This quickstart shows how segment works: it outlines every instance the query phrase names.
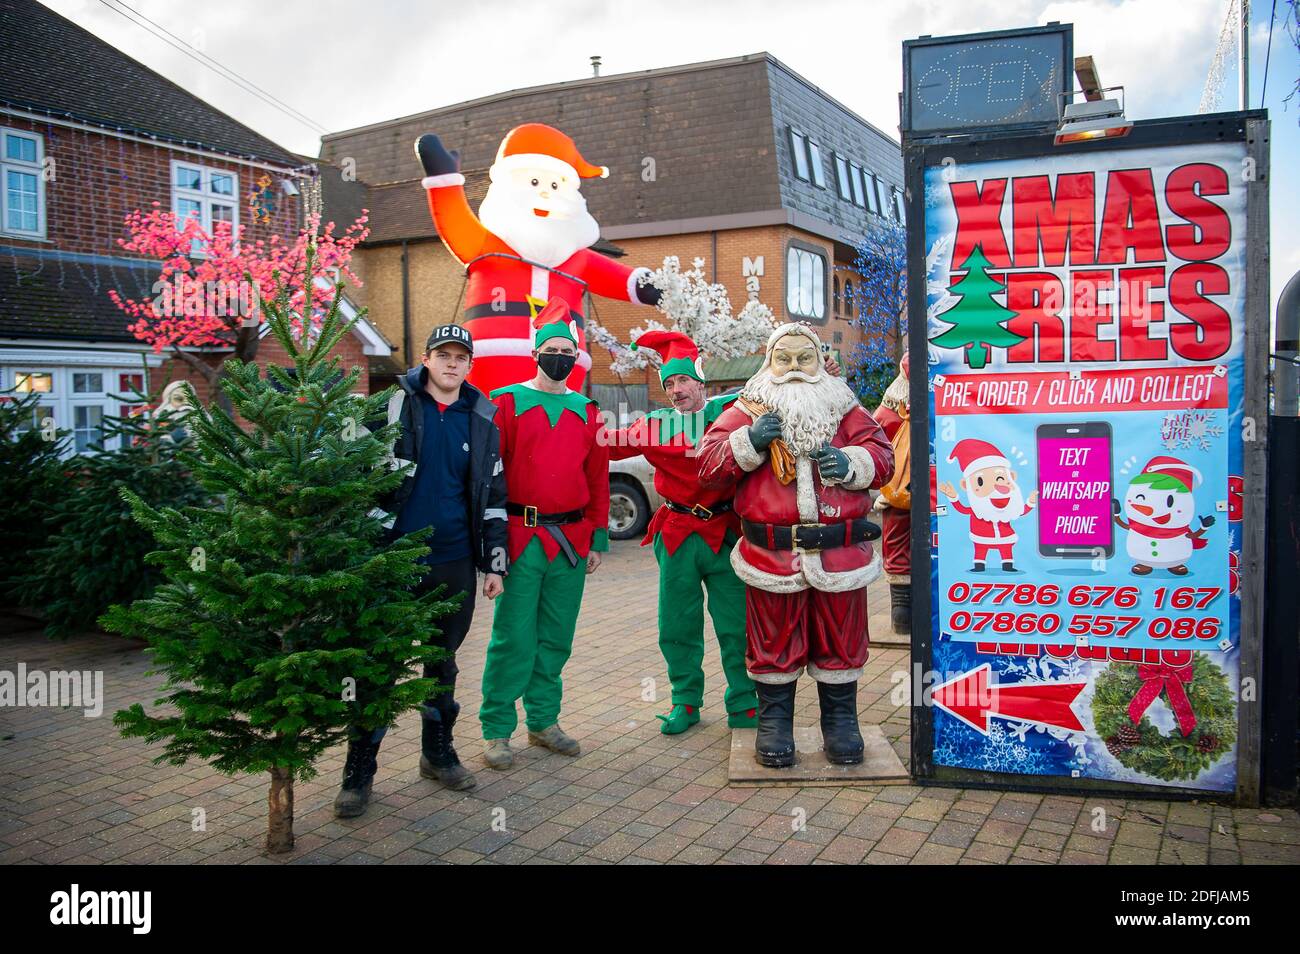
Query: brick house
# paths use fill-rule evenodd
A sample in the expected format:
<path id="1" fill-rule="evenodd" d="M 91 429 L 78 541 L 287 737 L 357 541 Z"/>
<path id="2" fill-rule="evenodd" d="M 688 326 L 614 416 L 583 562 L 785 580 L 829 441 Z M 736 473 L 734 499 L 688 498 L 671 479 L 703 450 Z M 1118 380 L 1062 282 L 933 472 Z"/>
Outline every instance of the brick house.
<path id="1" fill-rule="evenodd" d="M 807 319 L 842 353 L 861 338 L 842 293 L 859 279 L 852 269 L 855 244 L 878 218 L 903 220 L 901 151 L 898 143 L 766 52 L 747 56 L 514 90 L 322 137 L 324 187 L 326 211 L 363 201 L 371 208 L 373 232 L 357 258 L 371 318 L 390 341 L 402 342 L 393 358 L 408 365 L 431 325 L 459 319 L 464 271 L 436 238 L 411 144 L 423 133 L 435 132 L 460 153 L 470 206 L 476 209 L 488 186 L 488 172 L 503 134 L 521 122 L 552 124 L 571 136 L 589 161 L 610 167 L 610 178 L 583 183 L 588 207 L 602 227 L 597 249 L 634 265 L 659 266 L 666 255 L 676 254 L 686 268 L 696 256 L 705 260 L 705 274 L 726 286 L 737 311 L 751 291 L 772 308 L 778 320 Z M 594 394 L 642 406 L 663 396 L 649 371 L 622 383 L 609 371 L 609 355 L 596 349 L 591 380 Z M 639 306 L 598 299 L 595 317 L 623 340 L 655 312 Z M 745 379 L 757 360 L 710 363 L 706 371 L 718 384 Z"/>
<path id="2" fill-rule="evenodd" d="M 128 318 L 108 297 L 111 288 L 126 298 L 150 300 L 160 270 L 157 262 L 127 253 L 118 244 L 128 212 L 158 204 L 181 215 L 197 215 L 210 232 L 213 222 L 229 221 L 241 229 L 241 242 L 297 235 L 301 219 L 300 198 L 317 174 L 312 162 L 289 152 L 33 0 L 0 0 L 0 297 L 0 389 L 43 394 L 39 415 L 72 432 L 70 451 L 81 451 L 97 439 L 102 418 L 123 409 L 116 396 L 135 386 L 156 396 L 171 380 L 190 379 L 204 400 L 211 398 L 203 375 L 168 352 L 157 355 L 127 332 Z M 346 366 L 368 367 L 368 357 L 389 354 L 388 342 L 364 322 L 338 348 Z M 288 363 L 274 337 L 262 337 L 257 361 Z M 210 348 L 191 351 L 209 365 L 222 361 L 232 348 Z M 249 205 L 258 190 L 266 222 Z"/>

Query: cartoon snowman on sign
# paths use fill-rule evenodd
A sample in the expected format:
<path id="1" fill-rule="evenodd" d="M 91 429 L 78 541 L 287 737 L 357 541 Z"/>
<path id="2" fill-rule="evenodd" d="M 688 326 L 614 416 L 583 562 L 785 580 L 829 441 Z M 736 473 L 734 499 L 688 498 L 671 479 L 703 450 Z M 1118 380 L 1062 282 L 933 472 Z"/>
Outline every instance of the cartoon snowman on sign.
<path id="1" fill-rule="evenodd" d="M 1144 576 L 1158 568 L 1167 569 L 1172 575 L 1183 576 L 1189 572 L 1186 562 L 1193 552 L 1207 545 L 1206 532 L 1216 519 L 1211 515 L 1199 516 L 1199 529 L 1191 531 L 1195 505 L 1192 490 L 1202 482 L 1201 474 L 1189 464 L 1169 456 L 1158 456 L 1151 459 L 1129 485 L 1122 507 L 1118 499 L 1112 501 L 1115 524 L 1128 531 L 1127 551 L 1134 562 L 1132 573 Z"/>

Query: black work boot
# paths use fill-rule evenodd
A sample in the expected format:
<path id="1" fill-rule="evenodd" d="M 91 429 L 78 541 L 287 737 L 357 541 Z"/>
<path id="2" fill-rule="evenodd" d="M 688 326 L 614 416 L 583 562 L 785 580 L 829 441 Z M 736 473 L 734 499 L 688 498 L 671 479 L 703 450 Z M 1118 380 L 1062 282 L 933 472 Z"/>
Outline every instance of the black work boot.
<path id="1" fill-rule="evenodd" d="M 864 744 L 858 724 L 857 707 L 857 681 L 838 683 L 817 682 L 821 712 L 821 726 L 823 737 L 823 749 L 827 759 L 832 764 L 859 764 L 863 761 Z"/>
<path id="2" fill-rule="evenodd" d="M 793 680 L 787 683 L 776 684 L 757 682 L 755 686 L 759 702 L 755 754 L 759 764 L 768 767 L 788 767 L 795 763 L 795 744 L 793 734 L 794 705 L 797 682 Z"/>
<path id="3" fill-rule="evenodd" d="M 891 618 L 892 629 L 895 634 L 902 635 L 910 635 L 911 613 L 911 589 L 909 584 L 896 584 L 890 583 Z"/>
<path id="4" fill-rule="evenodd" d="M 370 800 L 373 778 L 377 770 L 377 755 L 382 737 L 381 731 L 377 739 L 373 733 L 366 733 L 349 741 L 341 788 L 334 802 L 334 816 L 341 818 L 353 818 L 364 814 Z"/>
<path id="5" fill-rule="evenodd" d="M 476 783 L 474 776 L 461 764 L 452 744 L 452 732 L 461 706 L 453 702 L 450 708 L 438 709 L 427 706 L 422 710 L 422 753 L 420 761 L 420 773 L 422 777 L 436 780 L 449 789 L 461 791 L 473 788 Z"/>

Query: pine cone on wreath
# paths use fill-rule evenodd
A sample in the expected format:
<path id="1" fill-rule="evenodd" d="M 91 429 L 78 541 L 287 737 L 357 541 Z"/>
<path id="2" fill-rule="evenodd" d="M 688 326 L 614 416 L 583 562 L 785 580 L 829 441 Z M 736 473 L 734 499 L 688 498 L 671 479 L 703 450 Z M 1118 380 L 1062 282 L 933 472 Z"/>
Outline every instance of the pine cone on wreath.
<path id="1" fill-rule="evenodd" d="M 1205 735 L 1200 738 L 1197 743 L 1197 748 L 1199 752 L 1206 753 L 1213 751 L 1218 745 L 1218 738 L 1212 735 Z"/>
<path id="2" fill-rule="evenodd" d="M 1136 726 L 1130 724 L 1126 724 L 1119 729 L 1117 736 L 1126 749 L 1136 746 L 1140 741 L 1140 734 Z"/>
<path id="3" fill-rule="evenodd" d="M 1118 757 L 1132 746 L 1123 743 L 1117 735 L 1112 735 L 1105 740 L 1105 745 L 1112 756 Z"/>

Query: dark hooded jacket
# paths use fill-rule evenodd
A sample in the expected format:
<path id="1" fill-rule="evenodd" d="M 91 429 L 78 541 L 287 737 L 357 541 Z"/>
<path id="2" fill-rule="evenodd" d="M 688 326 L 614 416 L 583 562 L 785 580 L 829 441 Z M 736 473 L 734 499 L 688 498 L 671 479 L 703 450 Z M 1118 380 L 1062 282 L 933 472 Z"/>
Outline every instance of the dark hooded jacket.
<path id="1" fill-rule="evenodd" d="M 472 556 L 477 570 L 505 575 L 508 570 L 506 502 L 507 494 L 504 470 L 500 455 L 500 435 L 494 420 L 497 408 L 479 389 L 466 382 L 461 385 L 461 396 L 471 400 L 469 482 L 467 493 Z M 418 392 L 424 389 L 427 370 L 419 365 L 396 377 L 403 397 L 398 419 L 402 428 L 393 448 L 393 456 L 398 464 L 409 461 L 414 465 L 396 490 L 379 501 L 380 507 L 392 515 L 398 514 L 410 498 L 423 444 L 424 420 Z"/>

